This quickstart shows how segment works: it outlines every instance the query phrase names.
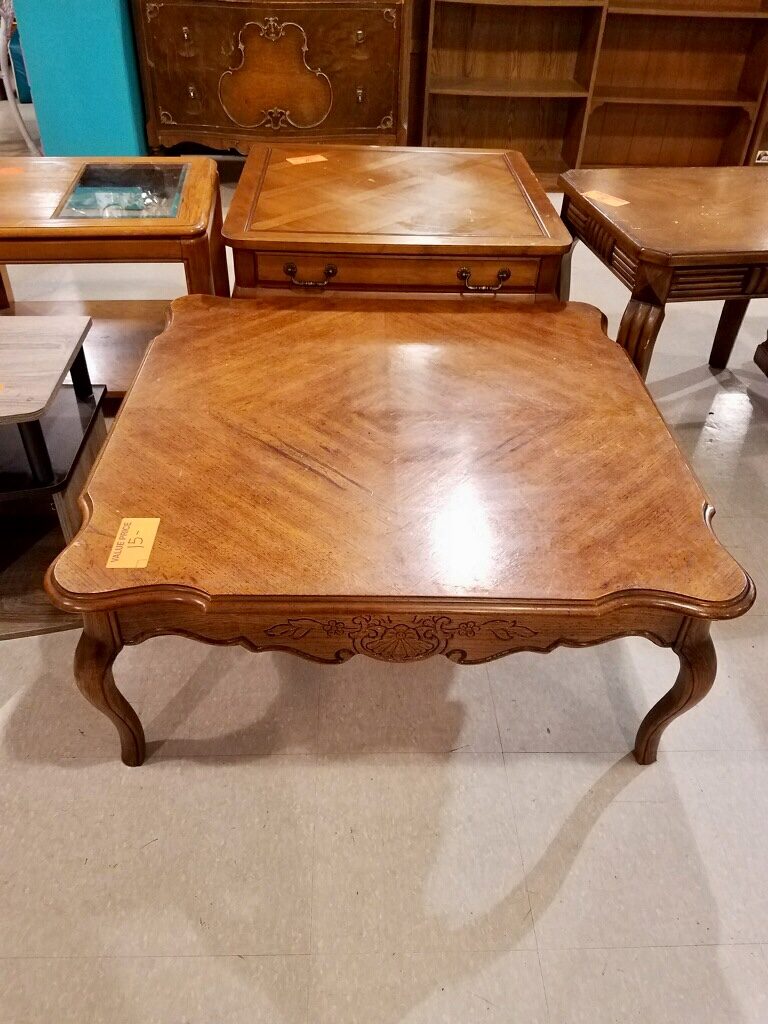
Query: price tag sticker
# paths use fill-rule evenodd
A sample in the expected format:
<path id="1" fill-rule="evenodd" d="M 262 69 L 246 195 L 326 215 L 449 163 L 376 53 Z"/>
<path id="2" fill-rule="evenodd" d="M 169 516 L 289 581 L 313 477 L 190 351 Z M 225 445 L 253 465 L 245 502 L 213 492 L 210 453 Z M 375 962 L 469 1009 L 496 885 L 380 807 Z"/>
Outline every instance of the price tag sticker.
<path id="1" fill-rule="evenodd" d="M 152 549 L 160 522 L 160 518 L 142 518 L 133 517 L 122 519 L 115 538 L 107 563 L 107 568 L 111 569 L 124 568 L 145 568 L 148 564 Z"/>
<path id="2" fill-rule="evenodd" d="M 629 205 L 629 201 L 598 190 L 592 190 L 584 193 L 584 197 L 612 207 L 620 207 L 624 205 Z"/>
<path id="3" fill-rule="evenodd" d="M 320 154 L 315 154 L 311 155 L 285 158 L 287 162 L 293 165 L 298 165 L 322 162 L 326 162 L 327 158 Z"/>

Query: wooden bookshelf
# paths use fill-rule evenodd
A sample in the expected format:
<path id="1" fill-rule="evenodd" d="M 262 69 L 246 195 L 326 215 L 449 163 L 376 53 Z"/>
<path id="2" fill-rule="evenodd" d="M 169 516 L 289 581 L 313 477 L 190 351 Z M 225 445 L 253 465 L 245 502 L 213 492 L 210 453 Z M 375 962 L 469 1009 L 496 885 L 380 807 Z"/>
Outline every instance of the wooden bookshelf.
<path id="1" fill-rule="evenodd" d="M 747 163 L 757 163 L 766 164 L 766 173 L 768 173 L 768 87 L 767 87 L 759 109 L 748 149 Z"/>
<path id="2" fill-rule="evenodd" d="M 441 146 L 497 146 L 520 149 L 548 188 L 562 169 L 582 166 L 742 164 L 768 143 L 759 133 L 768 117 L 765 104 L 768 91 L 768 0 L 476 0 L 430 0 L 422 130 L 422 144 Z"/>

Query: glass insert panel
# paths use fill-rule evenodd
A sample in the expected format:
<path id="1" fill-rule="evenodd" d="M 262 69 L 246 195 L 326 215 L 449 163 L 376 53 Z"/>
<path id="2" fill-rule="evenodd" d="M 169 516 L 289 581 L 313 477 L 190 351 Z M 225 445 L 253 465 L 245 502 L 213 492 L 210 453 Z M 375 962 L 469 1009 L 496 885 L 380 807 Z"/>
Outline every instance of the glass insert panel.
<path id="1" fill-rule="evenodd" d="M 63 218 L 115 218 L 138 219 L 162 217 L 171 218 L 177 216 L 187 165 L 119 164 L 86 164 L 65 204 L 56 216 Z"/>

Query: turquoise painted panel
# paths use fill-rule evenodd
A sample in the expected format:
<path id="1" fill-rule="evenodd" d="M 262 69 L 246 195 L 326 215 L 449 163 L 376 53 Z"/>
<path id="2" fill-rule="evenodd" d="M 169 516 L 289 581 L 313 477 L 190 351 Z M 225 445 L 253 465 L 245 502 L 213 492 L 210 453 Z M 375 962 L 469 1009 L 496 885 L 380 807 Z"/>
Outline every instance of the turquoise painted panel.
<path id="1" fill-rule="evenodd" d="M 15 0 L 16 14 L 45 155 L 140 155 L 146 152 L 144 117 L 128 0 L 78 0 L 74 2 L 59 0 Z"/>

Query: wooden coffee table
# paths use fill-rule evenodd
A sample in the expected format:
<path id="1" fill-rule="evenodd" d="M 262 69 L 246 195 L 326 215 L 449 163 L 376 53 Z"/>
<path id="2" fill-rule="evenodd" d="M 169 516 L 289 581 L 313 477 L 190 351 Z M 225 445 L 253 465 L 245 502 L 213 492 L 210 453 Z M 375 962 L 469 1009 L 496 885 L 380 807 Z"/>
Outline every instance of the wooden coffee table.
<path id="1" fill-rule="evenodd" d="M 563 254 L 569 251 L 572 239 L 521 153 L 512 151 L 410 147 L 258 145 L 251 149 L 222 231 L 235 256 L 235 297 L 254 297 L 257 288 L 336 291 L 437 292 L 493 295 L 554 293 Z"/>
<path id="2" fill-rule="evenodd" d="M 627 350 L 641 374 L 646 375 L 667 303 L 723 299 L 724 306 L 709 358 L 709 365 L 720 370 L 726 366 L 750 299 L 768 295 L 768 166 L 705 168 L 621 168 L 568 171 L 558 179 L 565 194 L 562 215 L 567 225 L 631 291 L 631 298 L 622 319 L 617 340 Z M 567 298 L 568 281 L 564 274 L 561 297 Z"/>
<path id="3" fill-rule="evenodd" d="M 716 671 L 709 622 L 741 615 L 755 599 L 753 583 L 710 531 L 711 507 L 625 353 L 605 336 L 599 311 L 587 305 L 467 303 L 457 300 L 344 299 L 331 296 L 321 300 L 228 301 L 199 296 L 175 301 L 171 326 L 153 342 L 84 493 L 85 526 L 47 572 L 46 589 L 57 606 L 84 614 L 85 628 L 76 653 L 75 672 L 80 691 L 118 727 L 125 764 L 139 765 L 146 751 L 139 719 L 115 686 L 111 666 L 122 646 L 170 632 L 216 644 L 240 644 L 254 651 L 290 651 L 321 662 L 344 662 L 355 654 L 404 663 L 440 654 L 458 663 L 482 662 L 521 650 L 547 652 L 560 645 L 580 647 L 635 634 L 676 650 L 682 664 L 676 683 L 641 723 L 634 751 L 640 763 L 652 762 L 664 727 L 708 692 Z"/>

